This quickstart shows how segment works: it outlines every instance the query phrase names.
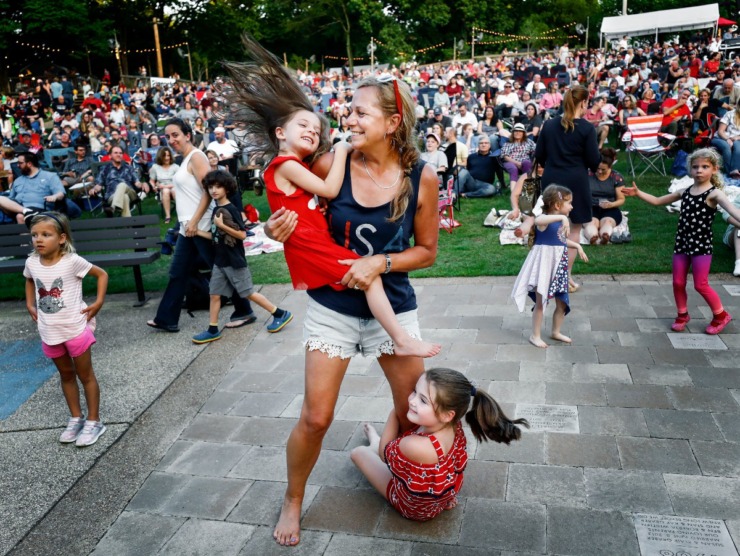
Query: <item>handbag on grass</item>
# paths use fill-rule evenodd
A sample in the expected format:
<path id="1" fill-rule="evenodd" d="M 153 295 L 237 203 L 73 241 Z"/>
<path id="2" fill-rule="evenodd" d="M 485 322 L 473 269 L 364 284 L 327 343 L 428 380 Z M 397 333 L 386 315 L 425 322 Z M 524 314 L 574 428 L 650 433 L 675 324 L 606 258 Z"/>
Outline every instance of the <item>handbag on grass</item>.
<path id="1" fill-rule="evenodd" d="M 532 215 L 532 211 L 538 198 L 541 193 L 541 178 L 539 177 L 537 172 L 538 166 L 537 162 L 535 162 L 523 183 L 522 189 L 519 195 L 519 208 L 521 212 L 528 215 Z"/>

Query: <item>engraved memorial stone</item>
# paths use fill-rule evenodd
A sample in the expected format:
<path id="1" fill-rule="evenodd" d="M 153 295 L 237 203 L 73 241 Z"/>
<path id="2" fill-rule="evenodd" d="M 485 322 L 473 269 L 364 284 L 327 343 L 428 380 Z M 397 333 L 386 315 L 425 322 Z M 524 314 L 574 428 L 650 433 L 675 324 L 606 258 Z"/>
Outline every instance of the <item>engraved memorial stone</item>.
<path id="1" fill-rule="evenodd" d="M 725 290 L 732 296 L 740 296 L 740 285 L 724 285 Z"/>
<path id="2" fill-rule="evenodd" d="M 715 335 L 699 334 L 673 333 L 667 333 L 672 344 L 675 349 L 688 349 L 711 350 L 726 350 L 728 349 L 720 337 Z"/>
<path id="3" fill-rule="evenodd" d="M 524 418 L 528 420 L 530 424 L 530 431 L 544 431 L 570 433 L 579 433 L 578 412 L 576 406 L 562 405 L 528 404 L 517 404 L 516 409 L 516 418 Z"/>
<path id="4" fill-rule="evenodd" d="M 640 548 L 641 556 L 738 556 L 734 544 L 723 521 L 717 520 L 690 517 L 643 514 L 632 514 Z"/>

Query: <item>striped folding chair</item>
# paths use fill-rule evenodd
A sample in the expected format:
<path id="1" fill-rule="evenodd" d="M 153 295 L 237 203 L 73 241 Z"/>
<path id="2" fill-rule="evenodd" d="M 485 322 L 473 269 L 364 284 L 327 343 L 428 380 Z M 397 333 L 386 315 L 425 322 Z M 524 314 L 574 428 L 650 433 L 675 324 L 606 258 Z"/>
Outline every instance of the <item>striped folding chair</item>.
<path id="1" fill-rule="evenodd" d="M 668 151 L 675 140 L 676 136 L 660 132 L 663 118 L 662 114 L 653 115 L 632 117 L 627 119 L 627 130 L 622 138 L 626 145 L 632 176 L 637 177 L 636 170 L 641 168 L 640 177 L 650 169 L 666 177 L 665 159 Z"/>

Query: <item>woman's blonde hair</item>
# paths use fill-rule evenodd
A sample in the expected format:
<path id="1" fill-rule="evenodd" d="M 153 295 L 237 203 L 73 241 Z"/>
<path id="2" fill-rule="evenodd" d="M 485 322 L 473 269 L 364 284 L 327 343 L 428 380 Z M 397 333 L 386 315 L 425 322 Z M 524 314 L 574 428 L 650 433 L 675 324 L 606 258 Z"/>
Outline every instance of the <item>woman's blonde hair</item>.
<path id="1" fill-rule="evenodd" d="M 584 87 L 580 85 L 573 85 L 565 94 L 563 100 L 563 114 L 561 120 L 561 124 L 566 131 L 566 132 L 573 131 L 575 127 L 574 121 L 576 117 L 576 111 L 581 103 L 588 100 L 589 96 L 588 90 Z"/>
<path id="2" fill-rule="evenodd" d="M 713 167 L 717 170 L 722 170 L 723 159 L 715 149 L 711 148 L 702 148 L 694 151 L 688 156 L 687 163 L 687 169 L 690 174 L 693 161 L 701 159 L 708 160 Z M 723 180 L 719 171 L 713 174 L 710 181 L 713 186 L 719 189 L 723 189 Z"/>
<path id="3" fill-rule="evenodd" d="M 413 133 L 416 122 L 413 99 L 406 83 L 399 79 L 380 80 L 375 77 L 367 77 L 358 84 L 357 89 L 373 87 L 377 90 L 378 107 L 387 118 L 395 114 L 401 114 L 401 120 L 395 131 L 389 134 L 386 139 L 391 149 L 398 153 L 399 161 L 404 174 L 404 178 L 391 204 L 391 213 L 389 221 L 394 222 L 402 218 L 408 206 L 409 201 L 412 195 L 412 188 L 410 176 L 413 168 L 418 162 L 420 155 Z M 400 108 L 397 103 L 396 92 L 396 84 L 401 104 Z"/>
<path id="4" fill-rule="evenodd" d="M 65 235 L 66 241 L 60 247 L 62 254 L 71 254 L 76 252 L 73 244 L 69 219 L 64 215 L 58 212 L 50 212 L 52 211 L 38 214 L 32 218 L 29 229 L 32 231 L 34 226 L 40 223 L 51 223 L 59 235 Z M 33 253 L 38 254 L 34 247 Z"/>

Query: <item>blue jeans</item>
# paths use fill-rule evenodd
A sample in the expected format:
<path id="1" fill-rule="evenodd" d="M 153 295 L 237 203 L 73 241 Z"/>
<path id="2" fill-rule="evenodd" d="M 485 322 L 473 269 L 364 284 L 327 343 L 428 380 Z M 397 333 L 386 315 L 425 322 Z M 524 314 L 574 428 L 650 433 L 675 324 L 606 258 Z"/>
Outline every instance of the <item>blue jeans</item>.
<path id="1" fill-rule="evenodd" d="M 488 183 L 475 179 L 465 168 L 459 168 L 457 179 L 455 183 L 455 187 L 457 195 L 464 194 L 467 198 L 486 197 L 490 197 L 496 195 L 496 190 L 493 184 Z"/>
<path id="2" fill-rule="evenodd" d="M 178 324 L 183 302 L 189 285 L 189 275 L 198 268 L 199 264 L 205 263 L 209 269 L 213 267 L 214 261 L 214 252 L 211 240 L 200 237 L 187 237 L 179 234 L 175 247 L 174 253 L 169 271 L 169 281 L 161 300 L 154 321 L 161 326 L 172 326 Z M 250 303 L 235 292 L 232 296 L 235 312 L 239 315 L 248 315 L 252 313 Z"/>
<path id="3" fill-rule="evenodd" d="M 725 173 L 729 174 L 732 170 L 740 170 L 740 142 L 733 142 L 732 148 L 727 141 L 719 137 L 714 137 L 711 141 L 711 146 L 715 148 L 721 155 L 723 159 Z"/>
<path id="4" fill-rule="evenodd" d="M 45 205 L 44 210 L 51 211 L 56 210 L 60 210 L 60 212 L 64 212 L 70 220 L 78 218 L 82 213 L 82 209 L 75 203 L 69 198 L 65 197 L 62 201 L 59 201 L 56 203 L 52 203 L 46 202 Z M 65 207 L 61 208 L 57 203 L 59 203 L 60 205 L 63 201 L 65 203 Z"/>

